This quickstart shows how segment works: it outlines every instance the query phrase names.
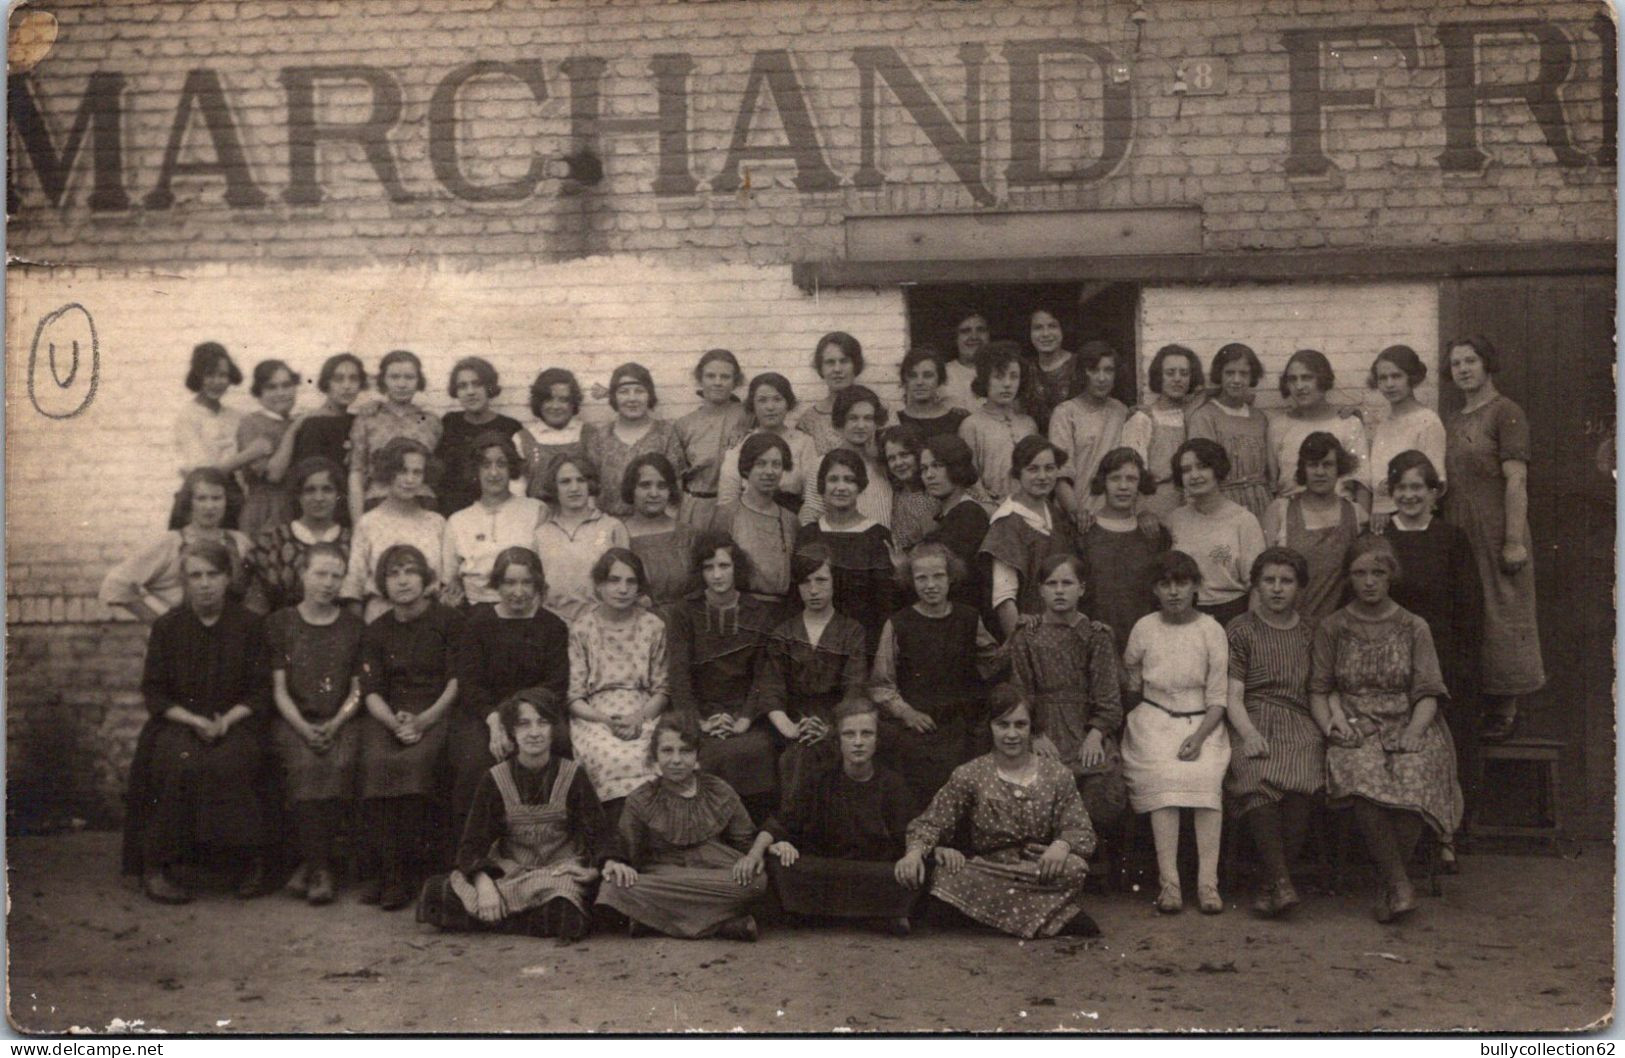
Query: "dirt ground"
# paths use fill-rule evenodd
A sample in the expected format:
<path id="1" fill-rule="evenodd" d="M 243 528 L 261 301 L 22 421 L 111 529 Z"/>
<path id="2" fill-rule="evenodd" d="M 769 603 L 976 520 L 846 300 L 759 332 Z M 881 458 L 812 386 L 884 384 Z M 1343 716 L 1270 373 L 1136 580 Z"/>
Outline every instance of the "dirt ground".
<path id="1" fill-rule="evenodd" d="M 736 1030 L 777 1032 L 1260 1030 L 1286 1032 L 1397 1030 L 1555 1031 L 1593 1026 L 1611 1015 L 1614 981 L 1613 852 L 1605 846 L 1585 846 L 1563 857 L 1475 855 L 1402 927 L 1379 926 L 1368 914 L 1370 895 L 1358 878 L 1350 895 L 1309 897 L 1289 922 L 1260 921 L 1234 904 L 1221 916 L 1158 917 L 1147 893 L 1102 895 L 1089 905 L 1105 937 L 1030 941 L 928 925 L 904 940 L 848 929 L 794 929 L 768 922 L 759 944 L 598 935 L 573 948 L 527 938 L 441 934 L 411 918 L 358 905 L 350 892 L 321 910 L 278 894 L 246 905 L 221 894 L 179 908 L 155 905 L 118 886 L 116 834 L 80 833 L 9 840 L 9 1017 L 24 1032 L 105 1031 L 117 1019 L 168 1032 L 455 1033 Z"/>

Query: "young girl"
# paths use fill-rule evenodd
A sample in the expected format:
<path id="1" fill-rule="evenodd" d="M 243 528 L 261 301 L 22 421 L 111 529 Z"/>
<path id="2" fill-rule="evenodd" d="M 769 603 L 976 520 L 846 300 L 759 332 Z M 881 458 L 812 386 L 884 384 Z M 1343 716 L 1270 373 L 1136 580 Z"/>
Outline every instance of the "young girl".
<path id="1" fill-rule="evenodd" d="M 593 609 L 597 601 L 595 583 L 590 572 L 608 548 L 625 548 L 631 543 L 623 522 L 600 511 L 594 501 L 600 483 L 592 464 L 584 456 L 558 455 L 544 478 L 544 490 L 554 504 L 551 516 L 544 519 L 535 529 L 535 549 L 547 572 L 547 588 L 543 606 L 570 624 Z"/>
<path id="2" fill-rule="evenodd" d="M 941 544 L 920 544 L 908 557 L 904 569 L 919 601 L 892 614 L 884 625 L 875 654 L 870 694 L 886 716 L 882 737 L 883 759 L 900 773 L 913 791 L 918 807 L 923 808 L 957 766 L 972 754 L 970 741 L 980 720 L 984 677 L 991 675 L 998 646 L 973 608 L 951 601 L 952 584 L 965 574 L 956 557 Z"/>
<path id="3" fill-rule="evenodd" d="M 876 434 L 887 422 L 887 411 L 876 395 L 866 387 L 854 385 L 841 390 L 834 402 L 832 421 L 841 438 L 841 443 L 829 451 L 843 450 L 857 455 L 865 468 L 867 484 L 860 492 L 856 500 L 857 509 L 864 517 L 889 528 L 892 511 L 893 495 L 884 463 L 876 458 Z M 809 476 L 803 505 L 798 516 L 802 525 L 814 523 L 825 513 L 824 498 L 819 481 Z"/>
<path id="4" fill-rule="evenodd" d="M 1014 448 L 1009 474 L 1015 489 L 995 512 L 981 550 L 992 559 L 991 605 L 1005 639 L 1014 632 L 1020 615 L 1042 613 L 1038 571 L 1044 559 L 1053 554 L 1076 553 L 1076 531 L 1071 519 L 1064 515 L 1052 497 L 1064 454 L 1040 435 L 1025 437 Z"/>
<path id="5" fill-rule="evenodd" d="M 579 418 L 584 393 L 572 372 L 561 368 L 547 368 L 540 373 L 530 387 L 529 406 L 535 421 L 515 434 L 514 440 L 523 460 L 527 496 L 546 501 L 549 497 L 546 490 L 547 471 L 556 457 L 566 454 L 584 456 L 582 444 L 582 424 Z"/>
<path id="6" fill-rule="evenodd" d="M 683 523 L 697 529 L 709 528 L 717 504 L 720 472 L 724 453 L 746 434 L 750 415 L 734 393 L 745 379 L 737 358 L 728 349 L 711 349 L 702 355 L 693 372 L 702 404 L 672 424 L 688 469 L 682 480 L 683 490 L 680 518 Z"/>
<path id="7" fill-rule="evenodd" d="M 1235 619 L 1228 627 L 1229 657 L 1227 715 L 1241 745 L 1232 756 L 1224 788 L 1239 821 L 1243 822 L 1263 864 L 1253 910 L 1267 918 L 1283 914 L 1300 902 L 1288 870 L 1300 850 L 1316 796 L 1325 788 L 1325 715 L 1313 713 L 1308 691 L 1310 650 L 1313 642 L 1314 621 L 1298 613 L 1297 600 L 1309 573 L 1304 556 L 1287 548 L 1275 547 L 1264 550 L 1251 565 L 1251 582 L 1259 607 Z"/>
<path id="8" fill-rule="evenodd" d="M 1148 534 L 1139 523 L 1135 510 L 1141 497 L 1154 493 L 1156 486 L 1141 457 L 1133 449 L 1121 447 L 1106 453 L 1089 484 L 1090 493 L 1101 501 L 1101 507 L 1084 535 L 1080 549 L 1085 561 L 1086 610 L 1112 628 L 1119 652 L 1125 647 L 1134 624 L 1154 608 L 1153 596 L 1146 589 L 1156 557 L 1172 547 L 1167 529 L 1157 524 Z"/>
<path id="9" fill-rule="evenodd" d="M 315 905 L 330 903 L 334 897 L 332 859 L 342 811 L 353 793 L 363 724 L 349 722 L 359 714 L 362 704 L 360 677 L 364 624 L 337 604 L 347 564 L 346 554 L 333 544 L 317 544 L 302 552 L 293 564 L 303 580 L 303 598 L 297 605 L 276 611 L 265 623 L 274 702 L 282 722 L 273 726 L 273 747 L 285 770 L 286 797 L 292 806 L 300 863 L 288 884 L 289 891 Z"/>
<path id="10" fill-rule="evenodd" d="M 804 409 L 795 427 L 812 438 L 820 456 L 844 443 L 841 433 L 833 420 L 835 400 L 841 391 L 853 385 L 864 369 L 864 357 L 861 343 L 854 336 L 838 331 L 823 335 L 815 346 L 812 367 L 826 385 L 827 393 L 825 397 Z"/>
<path id="11" fill-rule="evenodd" d="M 442 470 L 437 509 L 447 518 L 477 502 L 482 496 L 478 466 L 481 456 L 474 443 L 487 433 L 495 433 L 505 440 L 520 432 L 520 424 L 511 417 L 497 413 L 490 404 L 502 391 L 497 370 L 482 357 L 466 357 L 457 361 L 449 376 L 448 393 L 461 407 L 443 415 L 441 440 L 436 451 Z M 519 467 L 515 464 L 512 477 L 519 477 Z"/>
<path id="12" fill-rule="evenodd" d="M 1164 521 L 1176 549 L 1194 557 L 1203 575 L 1197 607 L 1224 626 L 1248 609 L 1248 575 L 1254 558 L 1264 549 L 1264 536 L 1256 516 L 1220 491 L 1230 471 L 1229 456 L 1217 442 L 1202 437 L 1184 441 L 1174 455 L 1175 482 L 1185 496 L 1185 504 L 1167 513 Z"/>
<path id="13" fill-rule="evenodd" d="M 976 557 L 990 524 L 987 510 L 968 493 L 978 483 L 973 458 L 968 445 L 957 435 L 945 434 L 930 438 L 922 445 L 919 460 L 921 484 L 936 505 L 931 526 L 922 540 L 944 544 L 959 558 L 969 572 L 964 582 L 955 586 L 952 597 L 981 611 L 988 607 L 987 583 Z"/>
<path id="14" fill-rule="evenodd" d="M 679 493 L 676 471 L 666 457 L 658 453 L 646 453 L 630 462 L 620 485 L 622 499 L 631 504 L 632 512 L 624 521 L 631 548 L 643 561 L 649 580 L 648 597 L 658 613 L 663 613 L 665 607 L 681 601 L 695 586 L 690 553 L 699 532 L 694 526 L 680 522 L 673 512 L 673 502 Z"/>
<path id="15" fill-rule="evenodd" d="M 899 368 L 899 378 L 903 388 L 905 403 L 898 413 L 898 423 L 914 428 L 922 439 L 944 433 L 954 434 L 970 411 L 954 406 L 941 393 L 946 377 L 941 355 L 933 348 L 917 346 L 907 350 Z"/>
<path id="16" fill-rule="evenodd" d="M 1218 388 L 1216 399 L 1207 401 L 1188 415 L 1188 439 L 1209 439 L 1221 445 L 1229 458 L 1231 470 L 1221 487 L 1225 496 L 1261 519 L 1272 497 L 1274 484 L 1266 414 L 1252 406 L 1256 387 L 1263 374 L 1263 366 L 1250 346 L 1231 342 L 1220 348 L 1213 358 L 1210 377 Z"/>
<path id="17" fill-rule="evenodd" d="M 260 407 L 239 421 L 236 438 L 239 451 L 277 451 L 290 427 L 290 417 L 298 395 L 300 377 L 282 360 L 266 360 L 255 365 L 250 392 L 260 403 Z M 291 497 L 269 474 L 269 454 L 244 463 L 240 470 L 247 491 L 238 524 L 240 530 L 253 540 L 262 532 L 286 521 L 291 515 Z"/>
<path id="18" fill-rule="evenodd" d="M 1063 508 L 1083 525 L 1085 519 L 1079 516 L 1099 510 L 1100 501 L 1091 497 L 1089 486 L 1100 461 L 1106 453 L 1117 447 L 1128 415 L 1127 407 L 1112 394 L 1116 384 L 1118 355 L 1107 343 L 1096 339 L 1083 343 L 1075 358 L 1075 367 L 1083 384 L 1075 396 L 1058 404 L 1051 416 L 1047 431 L 1049 439 L 1066 455 L 1063 472 L 1057 486 L 1057 497 Z"/>
<path id="19" fill-rule="evenodd" d="M 184 386 L 195 396 L 183 406 L 174 423 L 173 440 L 180 476 L 184 479 L 195 469 L 206 467 L 217 469 L 227 476 L 232 501 L 231 518 L 225 525 L 234 528 L 242 499 L 241 489 L 232 474 L 242 466 L 272 454 L 273 447 L 263 442 L 239 449 L 237 435 L 242 413 L 223 405 L 222 400 L 229 388 L 243 382 L 243 375 L 223 345 L 212 341 L 198 344 L 193 350 Z M 178 513 L 180 498 L 178 494 L 168 525 L 169 530 L 179 530 L 185 523 Z"/>
<path id="20" fill-rule="evenodd" d="M 1148 370 L 1147 384 L 1154 396 L 1129 416 L 1122 431 L 1122 444 L 1136 450 L 1157 484 L 1154 492 L 1141 507 L 1160 517 L 1179 506 L 1182 498 L 1174 478 L 1173 455 L 1187 438 L 1187 418 L 1205 400 L 1203 371 L 1196 354 L 1184 345 L 1170 344 L 1159 349 Z"/>
<path id="21" fill-rule="evenodd" d="M 1222 820 L 1222 784 L 1231 753 L 1228 734 L 1223 725 L 1227 696 L 1228 650 L 1224 632 L 1214 620 L 1194 608 L 1202 577 L 1196 562 L 1181 551 L 1160 554 L 1153 568 L 1151 585 L 1160 609 L 1135 623 L 1124 656 L 1127 690 L 1140 693 L 1140 703 L 1129 712 L 1122 750 L 1124 772 L 1131 804 L 1137 813 L 1150 812 L 1160 880 L 1157 910 L 1177 914 L 1183 905 L 1178 863 L 1180 809 L 1194 809 L 1198 860 L 1198 903 L 1204 915 L 1223 912 L 1217 876 Z"/>
<path id="22" fill-rule="evenodd" d="M 609 835 L 602 809 L 580 765 L 563 755 L 565 722 L 560 695 L 548 688 L 525 688 L 500 702 L 495 714 L 514 749 L 512 755 L 483 772 L 466 819 L 452 872 L 431 879 L 424 885 L 417 918 L 447 930 L 501 930 L 535 936 L 555 936 L 565 945 L 586 937 L 590 926 L 587 906 L 588 888 L 600 875 L 593 865 L 607 852 Z"/>
<path id="23" fill-rule="evenodd" d="M 618 815 L 622 800 L 649 776 L 648 754 L 656 718 L 666 709 L 669 697 L 666 627 L 662 621 L 637 604 L 646 587 L 641 560 L 622 546 L 605 551 L 592 568 L 591 576 L 600 604 L 571 625 L 569 644 L 570 679 L 567 697 L 571 716 L 570 735 L 576 759 L 582 764 L 612 820 Z"/>
<path id="24" fill-rule="evenodd" d="M 1127 799 L 1118 744 L 1123 718 L 1118 654 L 1110 627 L 1089 619 L 1078 607 L 1084 590 L 1082 560 L 1073 555 L 1050 555 L 1039 567 L 1040 591 L 1046 608 L 1037 622 L 1017 628 L 1009 643 L 1014 678 L 1044 735 L 1035 741 L 1036 752 L 1059 762 L 1074 776 L 1092 822 L 1098 830 L 1114 827 Z"/>
<path id="25" fill-rule="evenodd" d="M 347 556 L 351 549 L 350 528 L 337 522 L 344 505 L 343 487 L 345 476 L 340 465 L 318 455 L 302 462 L 293 469 L 288 486 L 298 508 L 298 516 L 260 533 L 247 557 L 249 580 L 245 606 L 263 615 L 298 603 L 302 597 L 302 577 L 296 566 L 299 556 L 319 542 L 336 546 Z"/>
<path id="26" fill-rule="evenodd" d="M 348 464 L 349 441 L 356 416 L 350 410 L 366 385 L 366 374 L 362 361 L 352 353 L 341 353 L 327 358 L 318 374 L 317 387 L 325 398 L 320 408 L 294 416 L 280 446 L 267 463 L 267 478 L 275 483 L 283 481 L 289 469 L 310 458 L 327 458 L 342 467 Z M 341 491 L 347 482 L 340 482 Z M 347 505 L 343 513 L 348 516 Z"/>
<path id="27" fill-rule="evenodd" d="M 374 454 L 373 481 L 387 483 L 388 490 L 381 502 L 365 513 L 356 525 L 352 540 L 350 561 L 342 597 L 364 604 L 362 615 L 369 623 L 390 607 L 377 576 L 382 555 L 394 544 L 410 544 L 437 564 L 441 560 L 445 521 L 440 514 L 422 507 L 419 502 L 429 458 L 428 448 L 412 438 L 398 436 Z M 431 566 L 430 580 L 439 583 L 442 572 Z"/>
<path id="28" fill-rule="evenodd" d="M 912 426 L 896 425 L 882 430 L 877 439 L 888 481 L 893 493 L 891 514 L 889 524 L 898 547 L 906 550 L 921 542 L 935 525 L 938 503 L 922 486 L 919 467 L 922 444 L 921 435 Z"/>
<path id="29" fill-rule="evenodd" d="M 630 513 L 630 505 L 624 504 L 613 486 L 623 479 L 626 467 L 640 454 L 658 451 L 671 461 L 681 481 L 687 471 L 684 452 L 671 423 L 652 414 L 658 400 L 651 374 L 639 363 L 624 363 L 613 371 L 608 389 L 610 406 L 617 416 L 609 423 L 583 428 L 583 442 L 588 459 L 594 464 L 600 481 L 611 483 L 611 489 L 600 496 L 599 502 L 606 514 L 619 519 Z"/>
<path id="30" fill-rule="evenodd" d="M 477 436 L 465 444 L 474 461 L 458 460 L 477 483 L 479 499 L 451 515 L 445 526 L 441 568 L 447 582 L 443 600 L 449 605 L 469 606 L 499 602 L 499 592 L 489 579 L 492 562 L 507 547 L 532 547 L 536 529 L 547 514 L 541 501 L 525 496 L 516 496 L 509 486 L 521 473 L 520 457 L 510 441 L 511 432 L 491 431 Z"/>
<path id="31" fill-rule="evenodd" d="M 796 549 L 820 542 L 830 549 L 835 577 L 835 608 L 857 619 L 866 629 L 871 647 L 878 639 L 883 622 L 899 602 L 892 556 L 894 546 L 891 531 L 868 515 L 859 506 L 860 497 L 874 482 L 862 457 L 855 451 L 839 447 L 825 455 L 816 476 L 823 513 L 815 523 L 801 526 L 796 537 Z"/>
<path id="32" fill-rule="evenodd" d="M 1081 390 L 1075 355 L 1063 347 L 1064 336 L 1059 309 L 1054 306 L 1041 306 L 1032 311 L 1029 318 L 1029 341 L 1034 352 L 1036 404 L 1031 410 L 1041 432 L 1047 431 L 1053 410 L 1075 396 Z"/>
<path id="33" fill-rule="evenodd" d="M 793 514 L 798 513 L 804 501 L 807 477 L 815 471 L 821 456 L 812 435 L 786 425 L 786 417 L 798 404 L 789 380 L 777 373 L 767 372 L 753 377 L 748 389 L 746 403 L 751 413 L 750 433 L 773 433 L 785 442 L 788 454 L 774 500 Z M 738 502 L 744 486 L 738 465 L 744 443 L 742 439 L 725 453 L 718 485 L 718 507 Z"/>
<path id="34" fill-rule="evenodd" d="M 745 583 L 746 590 L 769 601 L 784 602 L 790 590 L 790 560 L 797 534 L 797 516 L 788 505 L 775 501 L 781 494 L 781 483 L 791 458 L 791 449 L 785 438 L 776 433 L 764 431 L 751 434 L 740 447 L 737 459 L 737 471 L 745 486 L 737 501 L 719 504 L 712 525 L 736 540 L 750 558 L 751 572 Z"/>
<path id="35" fill-rule="evenodd" d="M 1012 489 L 1011 457 L 1016 444 L 1024 438 L 1038 433 L 1036 419 L 1018 409 L 1033 404 L 1032 384 L 1019 344 L 1001 339 L 990 343 L 978 354 L 977 375 L 972 387 L 974 394 L 985 398 L 984 404 L 961 424 L 959 434 L 971 449 L 981 484 L 988 496 L 996 502 L 1008 496 Z"/>
<path id="36" fill-rule="evenodd" d="M 396 544 L 385 550 L 377 566 L 376 585 L 391 609 L 367 626 L 363 635 L 361 687 L 370 720 L 363 725 L 361 753 L 361 797 L 381 874 L 363 892 L 362 900 L 392 911 L 409 905 L 416 889 L 415 869 L 428 835 L 430 798 L 436 794 L 447 729 L 444 722 L 459 690 L 453 670 L 454 648 L 462 621 L 456 612 L 433 600 L 434 574 L 423 552 L 409 544 Z"/>
<path id="37" fill-rule="evenodd" d="M 395 438 L 409 438 L 431 453 L 438 447 L 443 429 L 441 421 L 414 403 L 415 395 L 427 388 L 421 360 L 408 350 L 393 350 L 381 359 L 376 383 L 385 399 L 362 409 L 356 416 L 350 437 L 348 502 L 351 526 L 359 526 L 363 513 L 380 503 L 391 490 L 390 480 L 378 478 L 375 461 L 379 453 Z M 420 501 L 432 507 L 435 492 L 427 481 L 419 481 L 416 494 Z"/>
<path id="38" fill-rule="evenodd" d="M 1354 503 L 1338 494 L 1337 483 L 1358 464 L 1332 433 L 1317 431 L 1309 434 L 1301 443 L 1294 466 L 1295 479 L 1305 485 L 1303 492 L 1274 500 L 1266 512 L 1263 527 L 1265 539 L 1271 545 L 1289 547 L 1306 557 L 1309 578 L 1303 586 L 1299 609 L 1316 621 L 1328 616 L 1343 604 L 1345 592 L 1344 557 L 1359 531 L 1359 512 Z"/>
<path id="39" fill-rule="evenodd" d="M 1404 345 L 1394 345 L 1381 350 L 1373 363 L 1367 384 L 1388 402 L 1388 412 L 1371 430 L 1369 464 L 1373 490 L 1371 516 L 1373 530 L 1380 532 L 1397 508 L 1386 476 L 1392 460 L 1403 452 L 1421 451 L 1435 468 L 1444 466 L 1446 454 L 1446 431 L 1439 415 L 1416 399 L 1415 390 L 1427 378 L 1427 366 L 1413 349 Z"/>

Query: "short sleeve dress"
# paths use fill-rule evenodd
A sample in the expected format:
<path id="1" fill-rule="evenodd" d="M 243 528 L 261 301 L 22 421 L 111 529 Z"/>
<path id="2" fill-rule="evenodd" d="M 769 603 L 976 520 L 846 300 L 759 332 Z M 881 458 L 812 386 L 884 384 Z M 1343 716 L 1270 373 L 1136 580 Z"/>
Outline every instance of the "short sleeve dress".
<path id="1" fill-rule="evenodd" d="M 649 429 L 631 445 L 625 443 L 615 434 L 615 421 L 599 424 L 587 424 L 582 431 L 582 442 L 587 457 L 598 471 L 600 478 L 599 508 L 614 518 L 624 518 L 632 513 L 632 506 L 621 498 L 621 485 L 627 466 L 639 456 L 651 453 L 663 454 L 670 461 L 680 480 L 684 480 L 687 466 L 682 444 L 672 423 L 666 420 L 653 418 Z"/>
<path id="2" fill-rule="evenodd" d="M 1209 400 L 1189 415 L 1187 433 L 1189 439 L 1204 438 L 1220 443 L 1230 460 L 1231 470 L 1220 486 L 1224 496 L 1244 507 L 1261 520 L 1272 497 L 1272 482 L 1269 476 L 1268 418 L 1263 412 L 1250 405 L 1235 410 L 1216 400 Z"/>
<path id="3" fill-rule="evenodd" d="M 668 694 L 667 632 L 663 621 L 646 611 L 637 610 L 629 620 L 607 621 L 596 608 L 571 625 L 569 644 L 570 679 L 567 697 L 571 704 L 582 700 L 592 709 L 611 718 L 624 719 L 643 712 L 651 696 Z M 573 716 L 570 722 L 571 739 L 576 759 L 583 765 L 601 801 L 623 798 L 651 777 L 647 753 L 655 719 L 644 719 L 639 737 L 623 741 L 604 723 Z"/>
<path id="4" fill-rule="evenodd" d="M 348 697 L 353 679 L 360 674 L 364 625 L 359 617 L 341 610 L 333 621 L 322 626 L 308 622 L 294 605 L 274 613 L 264 622 L 270 670 L 285 672 L 288 691 L 304 720 L 320 724 L 332 718 Z M 286 798 L 291 802 L 345 799 L 354 795 L 361 734 L 370 718 L 358 716 L 341 726 L 330 749 L 318 754 L 279 716 L 273 723 L 272 745 L 285 770 Z"/>
<path id="5" fill-rule="evenodd" d="M 1229 646 L 1229 678 L 1244 684 L 1244 703 L 1250 721 L 1267 742 L 1270 753 L 1259 759 L 1233 754 L 1224 789 L 1240 816 L 1260 806 L 1279 802 L 1286 793 L 1315 794 L 1325 787 L 1325 739 L 1310 713 L 1308 700 L 1313 621 L 1302 615 L 1292 629 L 1275 628 L 1251 611 L 1232 621 L 1227 630 Z"/>
<path id="6" fill-rule="evenodd" d="M 1219 624 L 1203 613 L 1182 624 L 1170 624 L 1157 612 L 1140 619 L 1130 634 L 1124 660 L 1126 667 L 1142 673 L 1142 701 L 1129 712 L 1121 751 L 1130 800 L 1137 813 L 1172 807 L 1222 809 L 1222 783 L 1232 755 L 1227 728 L 1222 722 L 1207 738 L 1196 761 L 1178 760 L 1179 745 L 1199 727 L 1205 708 L 1224 705 L 1227 699 L 1228 645 Z"/>
<path id="7" fill-rule="evenodd" d="M 631 537 L 630 548 L 643 562 L 647 580 L 646 591 L 657 611 L 682 600 L 696 585 L 691 569 L 691 549 L 699 531 L 689 525 L 678 523 L 672 530 Z"/>

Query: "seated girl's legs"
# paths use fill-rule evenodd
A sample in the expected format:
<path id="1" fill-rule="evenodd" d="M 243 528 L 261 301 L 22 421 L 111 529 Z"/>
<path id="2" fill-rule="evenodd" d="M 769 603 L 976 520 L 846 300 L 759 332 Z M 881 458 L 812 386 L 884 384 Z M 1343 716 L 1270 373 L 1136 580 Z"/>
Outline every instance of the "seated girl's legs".
<path id="1" fill-rule="evenodd" d="M 1289 877 L 1289 863 L 1285 847 L 1282 802 L 1267 802 L 1251 808 L 1243 817 L 1247 831 L 1262 862 L 1262 881 L 1267 884 Z"/>
<path id="2" fill-rule="evenodd" d="M 1386 882 L 1390 885 L 1408 882 L 1407 865 L 1421 832 L 1423 821 L 1418 813 L 1388 808 L 1360 796 L 1353 799 L 1355 816 L 1372 857 L 1376 860 Z"/>
<path id="3" fill-rule="evenodd" d="M 1170 807 L 1151 810 L 1150 816 L 1159 875 L 1159 883 L 1165 887 L 1179 888 L 1178 854 L 1180 822 L 1180 808 Z"/>
<path id="4" fill-rule="evenodd" d="M 330 870 L 343 802 L 335 799 L 298 801 L 294 806 L 295 828 L 300 859 L 311 871 Z"/>
<path id="5" fill-rule="evenodd" d="M 1315 797 L 1297 792 L 1285 793 L 1279 805 L 1281 832 L 1285 862 L 1288 867 L 1297 860 L 1301 853 L 1315 805 Z"/>

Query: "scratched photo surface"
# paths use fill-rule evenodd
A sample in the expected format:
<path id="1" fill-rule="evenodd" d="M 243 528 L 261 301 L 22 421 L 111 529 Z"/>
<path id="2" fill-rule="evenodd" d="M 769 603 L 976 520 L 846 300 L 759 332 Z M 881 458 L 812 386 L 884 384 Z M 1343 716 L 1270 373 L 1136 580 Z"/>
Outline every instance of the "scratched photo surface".
<path id="1" fill-rule="evenodd" d="M 380 1032 L 796 1031 L 1573 1030 L 1597 1024 L 1613 1004 L 1614 309 L 1617 152 L 1616 28 L 1604 3 L 1536 0 L 44 0 L 14 8 L 9 20 L 6 321 L 7 799 L 11 1024 L 25 1031 Z M 1103 936 L 1026 941 L 925 917 L 912 937 L 793 923 L 769 908 L 756 945 L 595 934 L 583 944 L 447 932 L 359 903 L 350 877 L 327 908 L 276 894 L 246 903 L 219 885 L 177 909 L 120 886 L 120 830 L 136 737 L 148 717 L 140 687 L 149 626 L 102 600 L 107 571 L 162 537 L 180 479 L 175 434 L 192 347 L 219 341 L 243 371 L 276 357 L 300 373 L 296 412 L 318 408 L 317 371 L 336 352 L 358 354 L 370 378 L 353 411 L 381 398 L 371 379 L 387 351 L 414 350 L 426 366 L 420 406 L 437 417 L 456 408 L 446 377 L 459 357 L 483 356 L 501 375 L 493 408 L 528 427 L 530 383 L 544 367 L 569 368 L 584 386 L 583 422 L 611 421 L 604 385 L 624 361 L 648 367 L 666 420 L 701 407 L 692 371 L 705 349 L 733 350 L 745 374 L 782 373 L 806 409 L 829 393 L 812 362 L 820 335 L 844 330 L 861 340 L 868 384 L 894 414 L 904 403 L 897 365 L 914 345 L 956 356 L 956 326 L 971 312 L 1031 353 L 1031 309 L 1052 305 L 1069 350 L 1097 338 L 1118 352 L 1115 396 L 1131 409 L 1155 399 L 1146 372 L 1160 347 L 1178 342 L 1207 364 L 1225 343 L 1246 342 L 1263 363 L 1254 406 L 1276 417 L 1288 404 L 1278 380 L 1294 350 L 1321 350 L 1336 375 L 1327 399 L 1377 424 L 1389 407 L 1367 379 L 1380 349 L 1409 345 L 1428 368 L 1415 396 L 1449 421 L 1464 404 L 1445 355 L 1454 338 L 1481 333 L 1500 353 L 1495 386 L 1524 412 L 1531 556 L 1542 682 L 1522 697 L 1513 741 L 1488 748 L 1457 875 L 1418 880 L 1422 907 L 1401 927 L 1373 922 L 1374 875 L 1348 813 L 1316 814 L 1304 855 L 1303 906 L 1282 922 L 1252 915 L 1252 843 L 1227 814 L 1219 916 L 1156 916 L 1152 832 L 1143 819 L 1116 837 L 1114 877 L 1083 900 Z M 258 407 L 245 380 L 223 402 L 241 414 Z"/>

